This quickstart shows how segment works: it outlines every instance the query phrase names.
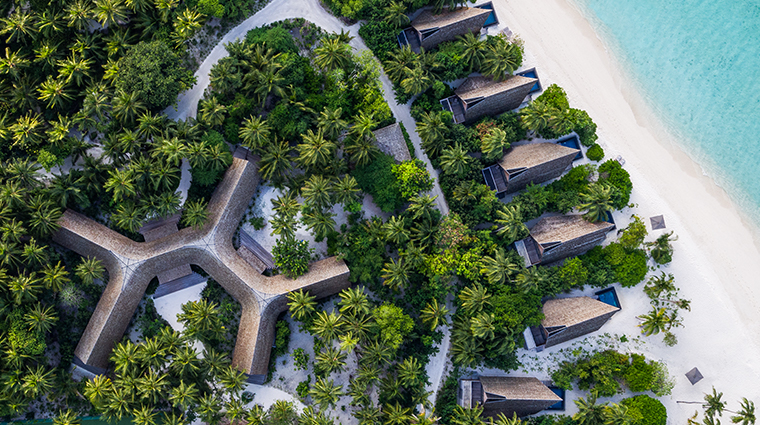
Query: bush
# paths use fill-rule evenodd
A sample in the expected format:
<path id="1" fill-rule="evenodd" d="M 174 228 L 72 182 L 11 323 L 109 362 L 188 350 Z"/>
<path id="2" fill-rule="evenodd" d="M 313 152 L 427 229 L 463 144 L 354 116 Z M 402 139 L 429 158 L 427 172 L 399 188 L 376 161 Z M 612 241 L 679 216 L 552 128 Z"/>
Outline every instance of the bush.
<path id="1" fill-rule="evenodd" d="M 654 372 L 654 368 L 646 360 L 644 356 L 637 354 L 631 354 L 632 363 L 626 372 L 624 377 L 626 384 L 631 391 L 636 392 L 642 392 L 650 389 L 655 379 Z"/>
<path id="2" fill-rule="evenodd" d="M 587 112 L 583 110 L 570 108 L 566 114 L 566 118 L 572 122 L 572 130 L 578 134 L 580 142 L 585 146 L 592 146 L 598 138 L 596 132 L 597 126 L 590 117 Z"/>
<path id="3" fill-rule="evenodd" d="M 409 151 L 410 155 L 412 159 L 416 159 L 415 147 L 414 146 L 411 140 L 407 130 L 402 122 L 399 122 L 399 125 L 402 131 L 403 136 L 407 147 Z"/>
<path id="4" fill-rule="evenodd" d="M 553 84 L 546 88 L 543 93 L 536 98 L 536 101 L 544 102 L 546 104 L 562 111 L 569 109 L 569 103 L 566 92 L 561 87 L 556 84 Z"/>
<path id="5" fill-rule="evenodd" d="M 621 404 L 625 405 L 629 410 L 630 416 L 639 418 L 632 425 L 665 425 L 667 421 L 667 411 L 664 405 L 658 400 L 646 395 L 639 395 L 621 400 Z"/>
<path id="6" fill-rule="evenodd" d="M 309 356 L 303 348 L 297 348 L 293 353 L 294 364 L 296 370 L 307 370 L 309 361 Z"/>
<path id="7" fill-rule="evenodd" d="M 608 183 L 617 188 L 620 193 L 618 199 L 613 203 L 613 207 L 619 210 L 625 208 L 629 201 L 633 186 L 628 172 L 624 169 L 622 167 L 618 161 L 610 159 L 602 164 L 598 170 L 600 174 L 600 179 Z"/>
<path id="8" fill-rule="evenodd" d="M 308 271 L 308 266 L 313 250 L 309 248 L 307 241 L 297 241 L 291 237 L 289 238 L 282 238 L 278 239 L 272 253 L 277 267 L 287 276 L 293 279 L 304 274 Z"/>
<path id="9" fill-rule="evenodd" d="M 274 24 L 270 26 L 258 27 L 251 30 L 246 34 L 246 42 L 252 44 L 260 43 L 265 45 L 277 53 L 298 53 L 298 49 L 290 33 L 279 24 Z"/>
<path id="10" fill-rule="evenodd" d="M 367 46 L 382 63 L 389 58 L 389 54 L 398 48 L 398 42 L 396 38 L 399 30 L 390 24 L 386 22 L 381 17 L 378 19 L 373 19 L 369 20 L 360 27 L 359 34 L 365 42 Z"/>
<path id="11" fill-rule="evenodd" d="M 275 346 L 271 352 L 271 356 L 273 359 L 288 353 L 288 348 L 291 332 L 287 321 L 283 320 L 278 320 L 276 324 Z"/>
<path id="12" fill-rule="evenodd" d="M 602 148 L 599 144 L 594 143 L 587 151 L 586 154 L 589 160 L 598 162 L 604 158 L 604 152 Z"/>
<path id="13" fill-rule="evenodd" d="M 221 180 L 227 167 L 232 163 L 232 155 L 221 134 L 214 130 L 210 130 L 201 138 L 201 142 L 206 144 L 210 148 L 216 146 L 220 146 L 224 153 L 224 160 L 226 164 L 224 168 L 216 169 L 212 168 L 210 163 L 203 164 L 200 166 L 191 169 L 192 181 L 192 185 L 211 186 Z"/>
<path id="14" fill-rule="evenodd" d="M 646 252 L 640 249 L 628 250 L 618 243 L 613 243 L 604 248 L 604 258 L 611 267 L 615 275 L 615 279 L 624 287 L 632 287 L 643 281 L 648 271 L 647 258 Z"/>
<path id="15" fill-rule="evenodd" d="M 129 48 L 126 53 L 118 62 L 119 71 L 114 81 L 115 89 L 127 92 L 137 92 L 148 109 L 159 111 L 175 103 L 178 94 L 194 84 L 195 79 L 191 71 L 181 66 L 180 58 L 167 44 L 161 41 L 141 42 Z"/>
<path id="16" fill-rule="evenodd" d="M 393 173 L 398 181 L 400 188 L 402 197 L 407 200 L 419 195 L 420 192 L 424 192 L 430 190 L 433 186 L 433 181 L 425 167 L 424 163 L 420 160 L 412 160 L 410 161 L 405 161 L 400 164 L 393 164 L 392 169 Z"/>
<path id="17" fill-rule="evenodd" d="M 299 397 L 303 399 L 305 399 L 309 394 L 311 379 L 311 375 L 309 375 L 305 381 L 300 382 L 297 386 L 296 391 Z"/>
<path id="18" fill-rule="evenodd" d="M 385 154 L 381 154 L 373 161 L 362 167 L 358 167 L 350 173 L 355 177 L 360 188 L 365 192 L 371 194 L 376 205 L 384 212 L 391 212 L 396 210 L 401 207 L 404 201 L 399 183 L 393 172 L 393 166 L 396 164 L 394 158 Z"/>

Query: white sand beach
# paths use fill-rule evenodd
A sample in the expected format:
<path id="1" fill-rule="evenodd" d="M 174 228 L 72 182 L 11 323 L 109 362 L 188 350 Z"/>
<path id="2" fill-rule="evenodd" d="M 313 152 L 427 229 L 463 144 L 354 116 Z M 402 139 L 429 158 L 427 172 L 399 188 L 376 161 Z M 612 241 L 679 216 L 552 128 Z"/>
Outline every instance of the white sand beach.
<path id="1" fill-rule="evenodd" d="M 666 347 L 659 336 L 650 337 L 644 350 L 650 357 L 665 360 L 677 382 L 672 396 L 663 398 L 669 412 L 668 423 L 684 423 L 697 406 L 676 404 L 676 400 L 697 401 L 714 386 L 724 393 L 730 409 L 737 408 L 742 396 L 760 402 L 760 390 L 756 384 L 760 375 L 756 353 L 760 344 L 760 289 L 756 283 L 760 274 L 760 256 L 754 228 L 744 220 L 725 192 L 703 175 L 700 168 L 679 148 L 635 90 L 582 14 L 567 0 L 493 0 L 500 22 L 498 30 L 507 27 L 524 41 L 527 67 L 536 66 L 544 88 L 555 82 L 567 91 L 572 106 L 586 110 L 598 125 L 599 140 L 608 158 L 622 157 L 635 185 L 631 201 L 638 206 L 615 215 L 619 227 L 624 227 L 630 214 L 639 214 L 649 224 L 649 217 L 663 214 L 669 231 L 675 231 L 679 239 L 675 244 L 674 260 L 664 271 L 674 274 L 683 296 L 692 300 L 692 311 L 684 313 L 684 327 L 677 330 L 679 344 L 672 348 Z M 601 331 L 633 335 L 638 333 L 635 316 L 647 312 L 649 304 L 639 288 L 619 290 L 623 309 Z M 692 387 L 683 374 L 696 365 L 706 378 Z M 648 240 L 656 239 L 664 230 L 652 231 Z M 572 413 L 574 406 L 569 402 L 567 413 Z"/>

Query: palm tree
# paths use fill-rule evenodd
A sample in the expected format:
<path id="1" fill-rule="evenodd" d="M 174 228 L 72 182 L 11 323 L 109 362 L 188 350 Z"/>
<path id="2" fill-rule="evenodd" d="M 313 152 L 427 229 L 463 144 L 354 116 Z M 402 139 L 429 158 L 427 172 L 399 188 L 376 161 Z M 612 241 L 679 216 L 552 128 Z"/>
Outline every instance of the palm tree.
<path id="1" fill-rule="evenodd" d="M 341 350 L 347 353 L 351 353 L 356 347 L 360 342 L 359 337 L 355 337 L 351 332 L 347 332 L 347 333 L 339 337 L 339 346 Z"/>
<path id="2" fill-rule="evenodd" d="M 582 397 L 574 401 L 579 411 L 573 415 L 572 419 L 580 425 L 601 425 L 604 423 L 605 415 L 605 404 L 596 404 L 597 398 L 597 393 L 591 392 L 586 399 L 582 398 Z"/>
<path id="3" fill-rule="evenodd" d="M 200 114 L 199 115 L 200 121 L 211 127 L 220 126 L 223 124 L 226 117 L 227 107 L 219 103 L 216 97 L 213 96 L 201 102 Z"/>
<path id="4" fill-rule="evenodd" d="M 389 52 L 390 59 L 384 62 L 384 68 L 389 77 L 393 82 L 398 83 L 419 63 L 419 57 L 412 51 L 410 46 L 406 45 L 405 46 L 390 53 Z"/>
<path id="5" fill-rule="evenodd" d="M 285 97 L 285 91 L 281 85 L 282 85 L 285 79 L 281 74 L 282 65 L 276 63 L 269 63 L 264 69 L 264 70 L 257 73 L 257 85 L 254 91 L 259 96 L 262 101 L 262 107 L 266 107 L 266 102 L 270 95 L 274 94 L 276 96 L 281 97 Z"/>
<path id="6" fill-rule="evenodd" d="M 359 167 L 365 166 L 378 156 L 380 152 L 375 143 L 375 141 L 369 138 L 361 137 L 352 140 L 345 148 L 345 152 L 349 154 L 351 162 L 355 163 Z"/>
<path id="7" fill-rule="evenodd" d="M 31 367 L 27 368 L 27 374 L 23 377 L 23 381 L 21 388 L 25 396 L 30 399 L 38 398 L 38 396 L 48 394 L 53 388 L 53 370 L 51 369 L 46 371 L 42 365 L 37 365 L 33 370 Z"/>
<path id="8" fill-rule="evenodd" d="M 671 242 L 677 240 L 677 237 L 672 237 L 674 232 L 669 232 L 661 235 L 653 242 L 647 243 L 646 246 L 650 248 L 650 257 L 658 264 L 666 264 L 672 261 L 673 247 Z"/>
<path id="9" fill-rule="evenodd" d="M 55 79 L 51 76 L 48 76 L 47 80 L 41 83 L 38 89 L 39 95 L 38 99 L 47 102 L 48 109 L 61 108 L 73 98 L 72 94 L 67 88 L 67 82 L 59 79 Z"/>
<path id="10" fill-rule="evenodd" d="M 524 270 L 516 277 L 515 282 L 516 286 L 526 293 L 540 290 L 548 278 L 547 274 L 544 268 L 538 267 L 532 267 Z"/>
<path id="11" fill-rule="evenodd" d="M 502 154 L 504 150 L 509 148 L 510 144 L 507 139 L 507 135 L 505 131 L 497 127 L 494 127 L 481 139 L 481 150 L 485 158 L 489 160 L 493 160 L 499 158 Z"/>
<path id="12" fill-rule="evenodd" d="M 495 421 L 493 425 L 521 425 L 524 423 L 517 417 L 516 413 L 510 418 L 504 414 L 500 413 Z"/>
<path id="13" fill-rule="evenodd" d="M 21 254 L 26 264 L 34 268 L 39 268 L 48 261 L 48 255 L 43 246 L 38 246 L 34 238 L 32 237 L 28 243 L 24 246 Z"/>
<path id="14" fill-rule="evenodd" d="M 323 210 L 323 209 L 331 206 L 331 184 L 329 179 L 315 174 L 308 179 L 301 191 L 303 198 L 304 196 L 305 205 L 312 209 Z"/>
<path id="15" fill-rule="evenodd" d="M 344 370 L 347 354 L 337 349 L 329 347 L 315 355 L 315 362 L 314 366 L 316 375 L 328 375 L 334 371 L 341 372 Z"/>
<path id="16" fill-rule="evenodd" d="M 48 264 L 43 270 L 43 275 L 42 282 L 46 288 L 50 289 L 56 292 L 60 291 L 70 280 L 68 277 L 68 272 L 59 260 L 56 265 Z"/>
<path id="17" fill-rule="evenodd" d="M 426 152 L 433 157 L 437 157 L 447 144 L 445 139 L 448 134 L 449 129 L 443 119 L 443 114 L 439 112 L 426 112 L 421 114 L 421 118 L 417 123 L 416 129 L 421 139 Z"/>
<path id="18" fill-rule="evenodd" d="M 245 383 L 245 375 L 241 372 L 231 365 L 228 365 L 223 371 L 223 372 L 219 378 L 223 386 L 229 394 L 236 396 L 242 391 Z"/>
<path id="19" fill-rule="evenodd" d="M 484 75 L 493 77 L 497 81 L 501 81 L 509 76 L 520 66 L 522 55 L 519 47 L 514 44 L 507 41 L 505 37 L 499 36 L 496 40 L 490 47 L 486 53 L 481 71 Z"/>
<path id="20" fill-rule="evenodd" d="M 42 136 L 43 125 L 39 115 L 29 112 L 28 113 L 18 118 L 15 123 L 9 126 L 8 129 L 11 133 L 13 142 L 12 146 L 17 146 L 24 148 L 34 146 L 40 141 Z"/>
<path id="21" fill-rule="evenodd" d="M 408 423 L 411 419 L 411 409 L 402 407 L 397 401 L 394 405 L 387 404 L 383 407 L 383 411 L 385 416 L 384 425 L 404 425 Z"/>
<path id="22" fill-rule="evenodd" d="M 161 401 L 164 396 L 165 389 L 169 384 L 167 375 L 158 373 L 150 368 L 147 373 L 137 379 L 138 391 L 141 398 L 151 404 L 155 404 Z"/>
<path id="23" fill-rule="evenodd" d="M 206 393 L 198 401 L 197 411 L 201 420 L 209 424 L 217 424 L 221 418 L 220 411 L 221 413 L 221 400 L 216 396 L 211 393 Z M 247 420 L 252 424 L 257 424 L 258 422 Z M 253 411 L 255 411 L 257 407 L 261 407 L 255 404 Z"/>
<path id="24" fill-rule="evenodd" d="M 316 239 L 321 241 L 323 239 L 330 233 L 335 231 L 336 222 L 334 221 L 335 214 L 331 213 L 333 212 L 316 210 L 303 214 L 302 219 L 303 223 L 314 235 Z"/>
<path id="25" fill-rule="evenodd" d="M 357 181 L 353 176 L 345 175 L 343 178 L 339 179 L 333 184 L 332 188 L 333 194 L 334 192 L 336 202 L 343 204 L 345 206 L 357 200 L 357 195 L 360 191 Z"/>
<path id="26" fill-rule="evenodd" d="M 96 280 L 103 280 L 105 269 L 100 261 L 94 257 L 88 257 L 76 266 L 75 271 L 76 276 L 81 279 L 84 284 L 92 284 Z"/>
<path id="27" fill-rule="evenodd" d="M 144 223 L 145 219 L 145 209 L 136 205 L 131 202 L 126 202 L 118 205 L 116 210 L 111 217 L 112 222 L 119 228 L 133 233 L 138 232 Z"/>
<path id="28" fill-rule="evenodd" d="M 93 379 L 86 381 L 86 385 L 84 391 L 84 395 L 95 407 L 102 407 L 107 398 L 113 390 L 112 380 L 104 375 L 96 375 Z M 121 344 L 117 344 L 114 348 L 115 349 Z"/>
<path id="29" fill-rule="evenodd" d="M 419 196 L 413 197 L 407 210 L 411 215 L 413 220 L 423 219 L 428 221 L 432 220 L 432 215 L 435 210 L 435 201 L 438 196 L 420 195 Z"/>
<path id="30" fill-rule="evenodd" d="M 157 423 L 156 420 L 157 413 L 153 411 L 153 407 L 143 405 L 139 407 L 132 410 L 133 417 L 133 423 L 136 425 L 154 425 Z"/>
<path id="31" fill-rule="evenodd" d="M 480 425 L 484 422 L 481 418 L 483 412 L 483 408 L 479 405 L 474 406 L 476 407 L 469 408 L 465 408 L 461 406 L 456 406 L 453 413 L 453 417 L 451 419 L 451 423 L 455 425 Z"/>
<path id="32" fill-rule="evenodd" d="M 593 183 L 588 186 L 588 191 L 580 194 L 582 202 L 578 208 L 581 210 L 588 210 L 584 216 L 587 220 L 595 222 L 607 220 L 607 212 L 614 210 L 612 198 L 613 192 L 613 186 L 597 183 Z"/>
<path id="33" fill-rule="evenodd" d="M 200 29 L 203 24 L 203 15 L 195 10 L 193 9 L 185 9 L 184 11 L 177 15 L 174 24 L 174 30 L 171 34 L 175 41 L 175 46 L 179 48 L 188 40 L 193 37 L 197 30 Z"/>
<path id="34" fill-rule="evenodd" d="M 1 20 L 5 27 L 0 32 L 0 34 L 10 34 L 6 41 L 6 43 L 27 41 L 35 36 L 38 31 L 38 26 L 36 20 L 36 15 L 23 10 L 22 8 L 18 8 L 7 18 Z"/>
<path id="35" fill-rule="evenodd" d="M 406 14 L 407 6 L 403 2 L 391 1 L 391 3 L 387 6 L 385 8 L 386 15 L 384 21 L 398 28 L 402 28 L 409 24 L 409 18 Z"/>
<path id="36" fill-rule="evenodd" d="M 407 94 L 414 95 L 421 93 L 428 89 L 433 82 L 433 81 L 429 75 L 429 73 L 419 64 L 413 68 L 409 69 L 401 80 L 400 85 L 401 87 Z"/>
<path id="37" fill-rule="evenodd" d="M 197 230 L 202 228 L 206 222 L 208 218 L 207 204 L 201 198 L 199 200 L 188 202 L 185 207 L 182 216 L 182 224 L 193 228 Z"/>
<path id="38" fill-rule="evenodd" d="M 176 348 L 173 352 L 170 367 L 171 371 L 176 374 L 182 379 L 190 379 L 195 378 L 201 373 L 201 362 L 195 349 L 190 346 L 187 345 Z"/>
<path id="39" fill-rule="evenodd" d="M 26 324 L 29 328 L 32 331 L 43 335 L 48 333 L 52 328 L 52 327 L 58 320 L 57 316 L 52 306 L 44 307 L 37 302 L 32 309 L 25 314 L 24 319 Z"/>
<path id="40" fill-rule="evenodd" d="M 396 245 L 399 246 L 409 240 L 409 232 L 406 228 L 406 224 L 404 219 L 397 216 L 392 216 L 383 226 L 383 232 L 387 241 Z"/>
<path id="41" fill-rule="evenodd" d="M 297 149 L 299 153 L 297 161 L 301 166 L 308 167 L 321 167 L 325 166 L 330 162 L 337 147 L 335 143 L 324 138 L 321 130 L 315 134 L 312 130 L 308 130 L 307 134 L 303 135 L 303 143 L 297 145 Z"/>
<path id="42" fill-rule="evenodd" d="M 93 17 L 104 27 L 113 26 L 117 25 L 127 19 L 128 11 L 122 0 L 95 0 L 94 3 Z"/>
<path id="43" fill-rule="evenodd" d="M 510 260 L 503 249 L 499 249 L 493 257 L 485 256 L 482 259 L 483 266 L 481 272 L 492 285 L 499 285 L 503 284 L 508 280 L 510 275 L 518 270 L 518 266 Z"/>
<path id="44" fill-rule="evenodd" d="M 469 71 L 477 70 L 481 69 L 483 61 L 486 55 L 487 48 L 487 44 L 486 40 L 481 40 L 479 34 L 468 33 L 458 38 L 464 49 L 462 56 L 462 60 L 469 65 Z"/>
<path id="45" fill-rule="evenodd" d="M 520 116 L 522 121 L 526 128 L 540 134 L 549 127 L 549 123 L 558 112 L 554 107 L 540 100 L 535 100 L 531 102 L 524 108 L 520 110 Z"/>
<path id="46" fill-rule="evenodd" d="M 198 301 L 190 301 L 182 306 L 182 313 L 177 315 L 178 321 L 186 326 L 186 332 L 190 335 L 198 335 L 212 338 L 221 335 L 224 331 L 219 313 L 218 305 L 215 302 L 202 299 Z"/>
<path id="47" fill-rule="evenodd" d="M 186 410 L 191 405 L 195 403 L 199 395 L 199 390 L 196 388 L 195 383 L 186 384 L 184 381 L 180 381 L 179 385 L 171 388 L 169 395 L 168 400 L 174 407 L 182 410 Z"/>
<path id="48" fill-rule="evenodd" d="M 630 425 L 635 419 L 629 412 L 628 407 L 622 404 L 612 403 L 612 404 L 605 406 L 603 412 L 604 419 L 603 421 L 604 425 Z"/>
<path id="49" fill-rule="evenodd" d="M 462 176 L 468 169 L 472 159 L 467 153 L 467 152 L 458 142 L 455 146 L 443 150 L 440 163 L 443 170 L 447 175 L 455 175 Z"/>
<path id="50" fill-rule="evenodd" d="M 736 424 L 747 425 L 754 425 L 756 420 L 755 409 L 754 402 L 749 400 L 746 397 L 742 399 L 741 405 L 741 409 L 735 414 L 737 415 L 731 417 L 731 422 Z"/>
<path id="51" fill-rule="evenodd" d="M 495 319 L 493 314 L 482 312 L 479 315 L 475 316 L 470 319 L 470 329 L 474 337 L 489 340 L 494 338 L 494 332 L 496 328 L 494 324 Z"/>
<path id="52" fill-rule="evenodd" d="M 333 38 L 323 37 L 319 46 L 314 49 L 315 63 L 320 69 L 330 71 L 336 68 L 344 68 L 351 62 L 351 48 L 348 44 L 342 43 L 338 38 Z"/>
<path id="53" fill-rule="evenodd" d="M 716 416 L 721 416 L 726 407 L 727 403 L 722 400 L 723 392 L 717 392 L 713 386 L 712 390 L 712 394 L 705 394 L 704 400 L 705 414 L 712 417 Z"/>
<path id="54" fill-rule="evenodd" d="M 439 324 L 446 325 L 445 315 L 449 312 L 445 305 L 440 305 L 434 297 L 433 300 L 427 304 L 425 308 L 420 311 L 420 318 L 423 323 L 430 326 L 431 331 L 435 331 Z"/>
<path id="55" fill-rule="evenodd" d="M 338 107 L 334 109 L 326 106 L 319 115 L 317 122 L 317 124 L 327 138 L 333 139 L 337 139 L 341 133 L 348 125 L 346 121 L 341 118 L 342 112 L 342 108 Z"/>
<path id="56" fill-rule="evenodd" d="M 231 424 L 236 425 L 245 416 L 246 410 L 241 399 L 230 399 L 226 404 L 225 402 L 226 417 L 230 422 Z"/>
<path id="57" fill-rule="evenodd" d="M 398 364 L 397 373 L 398 371 L 398 379 L 402 385 L 408 388 L 414 388 L 420 384 L 422 368 L 416 357 L 406 357 L 402 363 Z"/>
<path id="58" fill-rule="evenodd" d="M 177 137 L 170 138 L 162 138 L 154 142 L 154 148 L 151 157 L 163 159 L 167 163 L 175 167 L 181 163 L 181 160 L 187 156 L 188 152 L 186 144 Z"/>
<path id="59" fill-rule="evenodd" d="M 80 184 L 73 173 L 68 173 L 70 174 L 55 176 L 52 181 L 49 194 L 54 199 L 58 199 L 58 204 L 60 207 L 65 209 L 69 204 L 78 206 L 81 208 L 85 208 L 89 206 L 90 202 L 87 196 L 79 187 Z"/>
<path id="60" fill-rule="evenodd" d="M 53 419 L 53 425 L 81 425 L 81 420 L 77 416 L 77 414 L 71 409 L 64 410 L 66 411 L 61 410 L 57 416 Z"/>
<path id="61" fill-rule="evenodd" d="M 341 313 L 354 316 L 362 314 L 369 314 L 370 310 L 370 302 L 362 287 L 357 287 L 353 288 L 347 288 L 339 293 L 341 300 L 339 303 Z"/>
<path id="62" fill-rule="evenodd" d="M 384 280 L 383 284 L 396 291 L 405 287 L 409 282 L 408 269 L 400 258 L 397 263 L 394 259 L 390 259 L 390 262 L 385 264 L 382 270 L 382 274 L 381 276 Z"/>
<path id="63" fill-rule="evenodd" d="M 491 303 L 487 300 L 491 297 L 486 288 L 477 283 L 473 286 L 467 287 L 461 291 L 461 292 L 458 296 L 461 302 L 462 308 L 471 315 L 479 312 L 487 305 Z"/>
<path id="64" fill-rule="evenodd" d="M 122 90 L 118 90 L 115 95 L 112 102 L 114 117 L 126 124 L 134 122 L 135 118 L 147 111 L 147 109 L 137 92 L 127 92 Z"/>
<path id="65" fill-rule="evenodd" d="M 334 312 L 328 313 L 324 311 L 319 311 L 311 326 L 311 330 L 327 344 L 333 341 L 338 335 L 344 324 L 342 320 L 342 315 Z"/>
<path id="66" fill-rule="evenodd" d="M 642 333 L 646 336 L 668 331 L 672 327 L 673 319 L 668 313 L 665 308 L 658 309 L 654 307 L 650 313 L 643 315 L 637 317 L 642 321 L 638 326 L 642 329 Z"/>
<path id="67" fill-rule="evenodd" d="M 372 131 L 375 127 L 379 124 L 375 117 L 374 112 L 367 113 L 363 109 L 355 119 L 354 125 L 351 127 L 350 132 L 355 138 L 364 139 L 374 137 Z"/>
<path id="68" fill-rule="evenodd" d="M 283 177 L 287 171 L 291 168 L 290 153 L 290 147 L 287 142 L 274 140 L 274 142 L 269 145 L 261 159 L 259 170 L 263 178 L 269 180 L 276 177 Z"/>
<path id="69" fill-rule="evenodd" d="M 318 377 L 309 392 L 309 393 L 314 401 L 321 409 L 325 409 L 329 406 L 334 407 L 340 396 L 342 396 L 342 386 L 338 385 L 336 386 L 332 380 L 328 381 L 320 377 Z"/>
<path id="70" fill-rule="evenodd" d="M 266 121 L 257 116 L 250 116 L 249 118 L 244 120 L 242 125 L 239 131 L 239 135 L 242 140 L 244 145 L 254 150 L 258 150 L 266 147 L 269 143 L 270 132 L 271 128 L 266 122 Z"/>
<path id="71" fill-rule="evenodd" d="M 519 205 L 511 205 L 497 211 L 496 214 L 495 223 L 500 226 L 497 231 L 497 235 L 504 237 L 508 241 L 514 241 L 525 235 L 527 232 L 527 228 L 522 221 L 522 216 Z"/>

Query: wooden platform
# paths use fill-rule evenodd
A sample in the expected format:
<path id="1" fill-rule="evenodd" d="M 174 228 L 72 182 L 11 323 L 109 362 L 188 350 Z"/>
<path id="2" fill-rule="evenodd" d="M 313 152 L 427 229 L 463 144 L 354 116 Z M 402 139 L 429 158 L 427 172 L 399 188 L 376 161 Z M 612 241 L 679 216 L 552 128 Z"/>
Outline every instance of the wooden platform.
<path id="1" fill-rule="evenodd" d="M 259 244 L 247 233 L 241 230 L 240 233 L 240 244 L 241 250 L 238 251 L 240 255 L 242 248 L 244 248 L 254 256 L 259 261 L 253 261 L 261 264 L 253 264 L 250 260 L 246 260 L 253 266 L 257 268 L 263 268 L 262 274 L 264 270 L 273 270 L 276 266 L 274 260 L 271 254 Z M 240 256 L 246 259 L 246 255 L 245 253 Z"/>
<path id="2" fill-rule="evenodd" d="M 192 273 L 178 279 L 165 283 L 161 283 L 156 290 L 153 296 L 154 299 L 191 287 L 204 282 L 208 279 L 197 273 Z"/>

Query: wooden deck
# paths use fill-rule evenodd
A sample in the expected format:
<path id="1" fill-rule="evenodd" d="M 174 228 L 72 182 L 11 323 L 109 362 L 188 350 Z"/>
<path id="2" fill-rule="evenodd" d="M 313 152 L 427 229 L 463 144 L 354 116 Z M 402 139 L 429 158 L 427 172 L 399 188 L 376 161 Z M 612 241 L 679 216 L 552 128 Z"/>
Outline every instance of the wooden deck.
<path id="1" fill-rule="evenodd" d="M 265 268 L 270 270 L 276 267 L 275 263 L 271 254 L 259 244 L 246 232 L 241 230 L 240 233 L 240 243 L 241 247 L 244 247 L 254 255 L 263 264 Z"/>
<path id="2" fill-rule="evenodd" d="M 154 299 L 194 286 L 201 283 L 206 282 L 207 279 L 197 273 L 192 273 L 169 282 L 160 284 L 157 288 L 153 296 Z"/>
<path id="3" fill-rule="evenodd" d="M 483 405 L 483 390 L 482 385 L 480 381 L 472 381 L 471 406 L 473 407 L 479 404 Z"/>

